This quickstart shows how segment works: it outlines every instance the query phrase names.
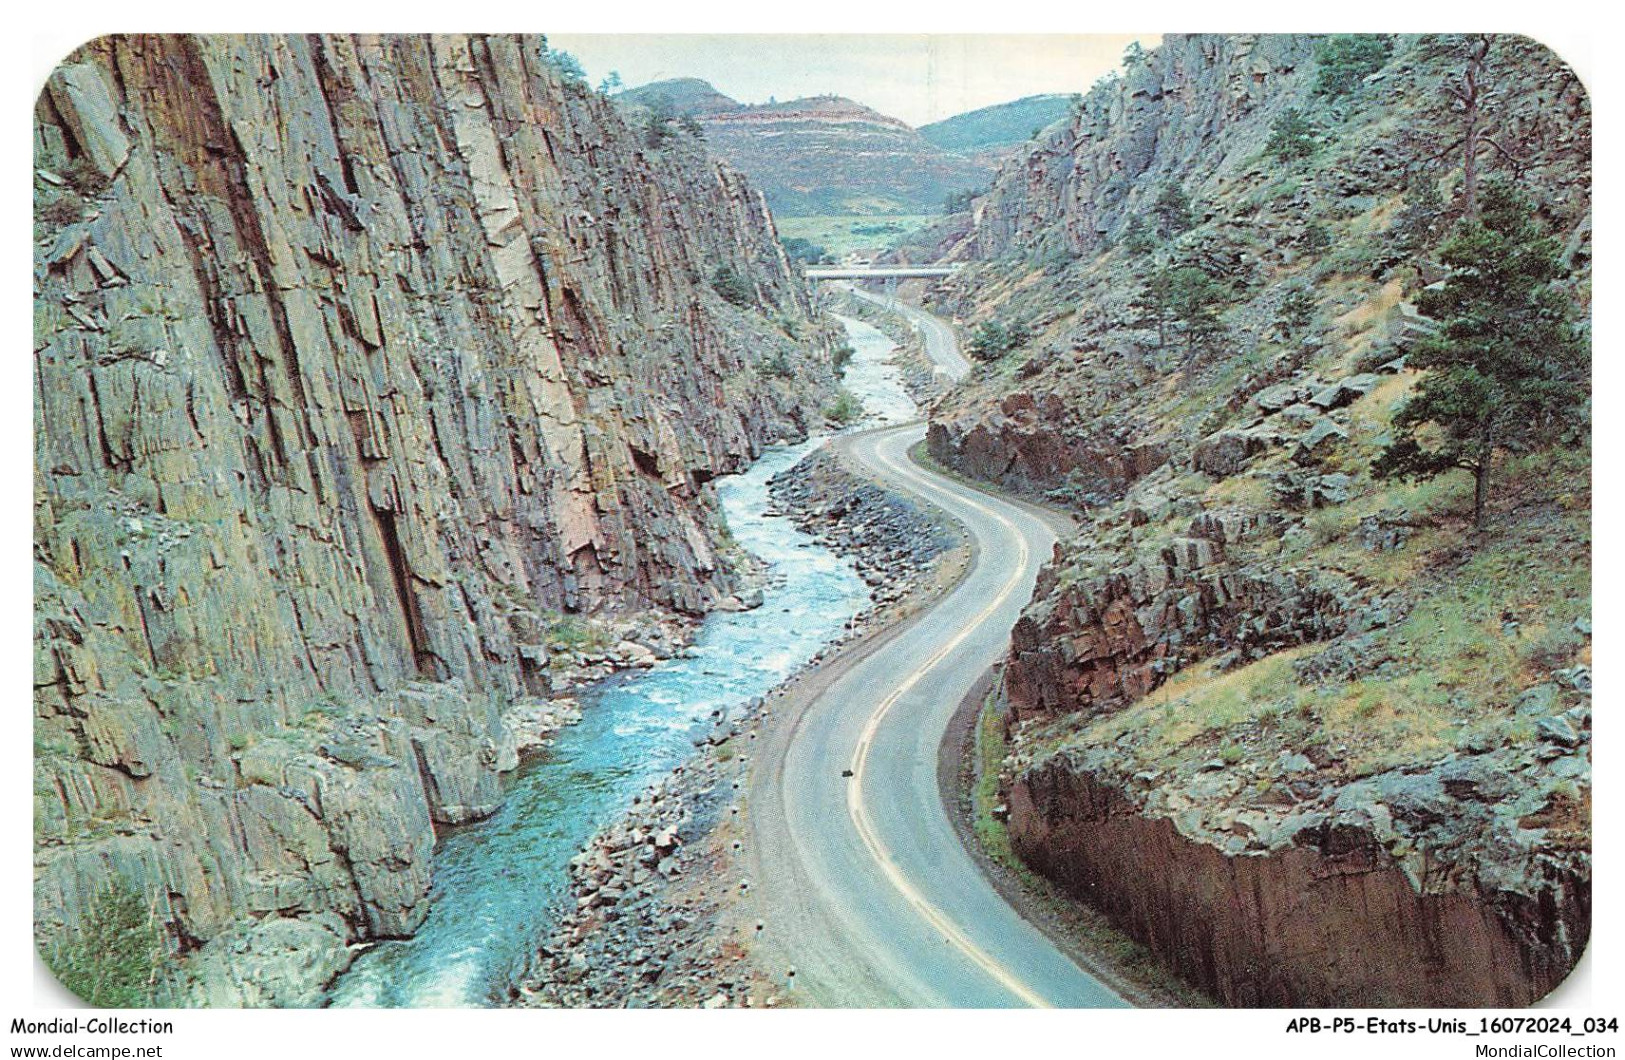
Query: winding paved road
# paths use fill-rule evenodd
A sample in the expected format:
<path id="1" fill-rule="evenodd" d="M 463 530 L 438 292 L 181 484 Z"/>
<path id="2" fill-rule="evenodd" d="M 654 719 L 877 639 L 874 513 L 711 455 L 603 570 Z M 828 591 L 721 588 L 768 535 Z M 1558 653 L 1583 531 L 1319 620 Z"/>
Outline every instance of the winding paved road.
<path id="1" fill-rule="evenodd" d="M 859 298 L 903 316 L 920 329 L 926 341 L 927 354 L 938 370 L 956 382 L 970 372 L 971 364 L 961 351 L 956 338 L 949 324 L 930 313 L 898 300 L 878 296 L 854 286 L 849 286 L 847 290 Z"/>
<path id="2" fill-rule="evenodd" d="M 924 470 L 909 459 L 908 450 L 926 433 L 923 423 L 848 437 L 841 442 L 857 460 L 897 487 L 943 509 L 964 524 L 977 547 L 970 569 L 958 586 L 923 613 L 870 645 L 857 661 L 813 674 L 796 713 L 769 728 L 752 774 L 747 822 L 755 880 L 754 905 L 764 923 L 763 946 L 797 973 L 786 980 L 797 999 L 817 1005 L 990 1007 L 1123 1005 L 1123 1000 L 1084 971 L 999 896 L 965 849 L 941 800 L 937 777 L 939 745 L 959 703 L 1007 648 L 1009 633 L 1056 538 L 1037 515 Z M 930 314 L 903 307 L 925 330 L 929 355 L 952 374 L 964 363 L 950 330 Z"/>

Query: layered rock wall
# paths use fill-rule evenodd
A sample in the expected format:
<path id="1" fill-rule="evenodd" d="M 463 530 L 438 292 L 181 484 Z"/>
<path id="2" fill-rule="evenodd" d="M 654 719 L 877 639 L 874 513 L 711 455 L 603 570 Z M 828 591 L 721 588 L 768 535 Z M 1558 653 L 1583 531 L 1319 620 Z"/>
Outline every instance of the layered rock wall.
<path id="1" fill-rule="evenodd" d="M 560 77 L 541 38 L 481 37 L 104 37 L 70 57 L 54 72 L 36 108 L 36 921 L 45 948 L 81 919 L 108 878 L 121 878 L 145 895 L 186 966 L 189 1001 L 297 1005 L 348 961 L 347 943 L 410 933 L 425 916 L 435 826 L 488 815 L 516 753 L 502 715 L 549 695 L 547 631 L 562 613 L 702 612 L 732 590 L 710 480 L 746 465 L 767 441 L 802 434 L 833 387 L 824 332 L 783 256 L 760 194 L 689 144 L 651 152 L 605 101 Z M 708 283 L 724 267 L 754 288 L 754 305 L 728 306 Z"/>
<path id="2" fill-rule="evenodd" d="M 1518 786 L 1525 809 L 1550 804 L 1559 773 L 1552 765 L 1510 755 L 1463 756 L 1421 775 L 1387 774 L 1296 807 L 1213 815 L 1190 806 L 1175 813 L 1167 792 L 1153 789 L 1151 806 L 1141 785 L 1113 772 L 1099 755 L 1058 755 L 1023 771 L 1009 792 L 1011 840 L 1023 860 L 1106 913 L 1171 967 L 1227 1005 L 1275 1007 L 1523 1007 L 1560 985 L 1582 953 L 1590 933 L 1590 877 L 1586 861 L 1562 855 L 1529 830 L 1549 822 L 1484 805 L 1492 786 Z M 1495 872 L 1480 870 L 1463 851 L 1494 841 L 1504 864 Z M 1561 750 L 1549 760 L 1589 770 L 1588 755 Z"/>
<path id="3" fill-rule="evenodd" d="M 1108 712 L 1144 696 L 1192 661 L 1227 653 L 1232 664 L 1252 661 L 1279 650 L 1336 636 L 1350 628 L 1363 593 L 1346 578 L 1312 571 L 1280 571 L 1261 566 L 1239 565 L 1226 561 L 1224 532 L 1210 516 L 1196 519 L 1189 536 L 1174 538 L 1154 557 L 1097 576 L 1062 580 L 1055 565 L 1043 569 L 1032 602 L 1015 625 L 1004 674 L 1012 720 L 1072 713 L 1089 716 Z"/>

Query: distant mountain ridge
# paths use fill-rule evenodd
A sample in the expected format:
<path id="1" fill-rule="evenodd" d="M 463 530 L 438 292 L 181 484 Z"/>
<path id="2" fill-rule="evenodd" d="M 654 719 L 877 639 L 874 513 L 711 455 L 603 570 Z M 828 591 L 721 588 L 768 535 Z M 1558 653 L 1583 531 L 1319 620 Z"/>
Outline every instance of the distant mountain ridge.
<path id="1" fill-rule="evenodd" d="M 690 114 L 699 121 L 713 152 L 751 178 L 762 189 L 773 211 L 783 215 L 912 214 L 940 212 L 947 196 L 986 185 L 993 173 L 992 164 L 942 148 L 902 121 L 845 98 L 831 95 L 757 105 L 738 103 L 701 79 L 685 78 L 652 83 L 616 94 L 616 101 L 643 106 L 668 106 L 677 114 Z"/>
<path id="2" fill-rule="evenodd" d="M 656 82 L 617 93 L 615 99 L 649 107 L 664 99 L 677 113 L 691 113 L 697 116 L 739 110 L 745 106 L 722 93 L 708 82 L 698 78 L 680 78 Z"/>
<path id="3" fill-rule="evenodd" d="M 1056 93 L 1031 96 L 967 112 L 919 127 L 918 131 L 925 139 L 945 150 L 988 161 L 993 166 L 1017 146 L 1030 140 L 1035 133 L 1064 118 L 1071 112 L 1072 99 L 1069 95 Z"/>

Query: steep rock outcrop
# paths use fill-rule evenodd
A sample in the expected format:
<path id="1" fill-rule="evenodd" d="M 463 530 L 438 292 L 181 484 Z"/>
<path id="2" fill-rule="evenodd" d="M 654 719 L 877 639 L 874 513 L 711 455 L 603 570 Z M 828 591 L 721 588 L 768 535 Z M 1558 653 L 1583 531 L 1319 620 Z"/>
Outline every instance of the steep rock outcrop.
<path id="1" fill-rule="evenodd" d="M 1015 625 L 1004 673 L 1012 719 L 1072 713 L 1090 715 L 1110 711 L 1147 694 L 1192 661 L 1224 653 L 1233 663 L 1247 662 L 1289 647 L 1330 638 L 1347 630 L 1362 593 L 1346 579 L 1310 571 L 1287 572 L 1226 562 L 1225 535 L 1198 518 L 1187 536 L 1172 539 L 1154 558 L 1086 578 L 1069 571 L 1064 583 L 1056 565 L 1043 568 L 1033 601 Z"/>
<path id="2" fill-rule="evenodd" d="M 1510 1007 L 1531 1005 L 1563 981 L 1582 953 L 1590 934 L 1590 871 L 1586 811 L 1572 800 L 1572 777 L 1589 774 L 1589 750 L 1551 742 L 1536 750 L 1454 755 L 1427 771 L 1390 771 L 1283 805 L 1260 805 L 1254 797 L 1259 774 L 1209 773 L 1183 787 L 1160 777 L 1128 777 L 1109 749 L 1063 752 L 1022 767 L 1009 790 L 1009 826 L 1014 849 L 1034 867 L 1109 915 L 1171 967 L 1227 1005 L 1277 1007 Z M 1576 709 L 1588 725 L 1589 706 Z"/>
<path id="3" fill-rule="evenodd" d="M 1117 232 L 1131 210 L 1147 210 L 1166 181 L 1194 182 L 1193 193 L 1208 182 L 1221 183 L 1229 170 L 1256 157 L 1268 139 L 1271 120 L 1311 86 L 1313 38 L 1297 35 L 1164 35 L 1162 45 L 1126 68 L 1119 83 L 1087 95 L 1071 121 L 1054 127 L 1027 152 L 1004 163 L 987 196 L 977 200 L 970 252 L 981 258 L 995 257 L 1013 247 L 1047 246 L 1077 253 L 1099 252 L 1108 234 Z"/>
<path id="4" fill-rule="evenodd" d="M 558 76 L 539 37 L 105 37 L 70 57 L 52 76 L 36 111 L 36 912 L 44 945 L 81 920 L 98 888 L 119 877 L 144 894 L 184 963 L 183 997 L 206 1004 L 302 1004 L 348 960 L 347 943 L 411 933 L 425 916 L 435 828 L 492 812 L 516 744 L 503 714 L 534 712 L 550 690 L 546 631 L 560 612 L 699 614 L 733 590 L 710 481 L 749 462 L 769 440 L 802 434 L 833 389 L 825 334 L 781 252 L 762 198 L 741 177 L 688 146 L 650 152 L 608 103 Z M 725 266 L 755 293 L 742 309 L 723 302 L 707 281 Z"/>
<path id="5" fill-rule="evenodd" d="M 1113 499 L 1140 477 L 1167 462 L 1167 448 L 1156 440 L 1137 438 L 1131 430 L 1091 427 L 1062 393 L 1018 389 L 1006 394 L 995 408 L 982 408 L 975 416 L 934 418 L 928 429 L 927 448 L 933 458 L 974 477 L 999 482 L 1014 490 L 1040 492 L 1062 481 L 1081 498 Z M 947 402 L 937 408 L 946 412 Z"/>

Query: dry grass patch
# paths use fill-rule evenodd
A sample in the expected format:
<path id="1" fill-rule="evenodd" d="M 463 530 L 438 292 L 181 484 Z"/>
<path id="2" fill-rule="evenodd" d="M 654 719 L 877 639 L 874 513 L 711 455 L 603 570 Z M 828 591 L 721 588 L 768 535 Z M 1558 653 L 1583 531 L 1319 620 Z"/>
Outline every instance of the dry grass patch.
<path id="1" fill-rule="evenodd" d="M 1265 479 L 1255 474 L 1243 474 L 1224 479 L 1212 484 L 1203 493 L 1204 502 L 1210 507 L 1236 506 L 1252 511 L 1264 510 L 1275 506 L 1270 485 Z"/>
<path id="2" fill-rule="evenodd" d="M 1230 729 L 1280 716 L 1297 688 L 1292 664 L 1317 649 L 1312 644 L 1277 653 L 1233 670 L 1218 672 L 1210 660 L 1192 665 L 1132 705 L 1093 724 L 1077 738 L 1086 746 L 1112 743 L 1127 732 L 1136 736 L 1136 752 L 1144 766 L 1166 765 L 1176 758 L 1211 758 L 1213 749 L 1225 743 Z"/>

